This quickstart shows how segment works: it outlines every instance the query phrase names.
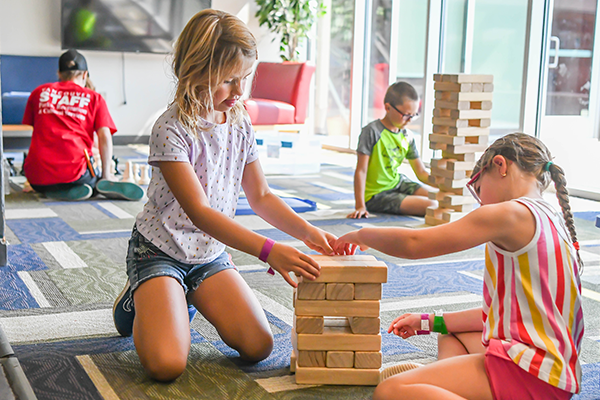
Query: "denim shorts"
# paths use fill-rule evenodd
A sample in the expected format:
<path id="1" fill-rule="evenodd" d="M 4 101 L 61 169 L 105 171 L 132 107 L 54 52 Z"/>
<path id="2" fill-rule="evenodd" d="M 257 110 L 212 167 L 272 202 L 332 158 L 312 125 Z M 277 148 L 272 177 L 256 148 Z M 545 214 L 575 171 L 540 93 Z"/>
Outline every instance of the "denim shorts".
<path id="1" fill-rule="evenodd" d="M 422 186 L 418 183 L 412 181 L 404 175 L 400 173 L 400 179 L 398 184 L 394 188 L 378 193 L 366 202 L 366 207 L 369 212 L 377 212 L 391 214 L 400 214 L 400 206 L 402 202 L 406 197 L 414 194 Z"/>
<path id="2" fill-rule="evenodd" d="M 196 290 L 203 281 L 213 275 L 221 271 L 228 269 L 236 269 L 230 258 L 229 254 L 224 251 L 214 260 L 205 264 L 189 264 L 177 261 L 163 252 L 143 236 L 134 225 L 129 243 L 126 261 L 127 263 L 127 272 L 131 288 L 131 293 L 142 283 L 149 279 L 161 276 L 168 276 L 177 280 L 183 288 L 185 293 Z"/>

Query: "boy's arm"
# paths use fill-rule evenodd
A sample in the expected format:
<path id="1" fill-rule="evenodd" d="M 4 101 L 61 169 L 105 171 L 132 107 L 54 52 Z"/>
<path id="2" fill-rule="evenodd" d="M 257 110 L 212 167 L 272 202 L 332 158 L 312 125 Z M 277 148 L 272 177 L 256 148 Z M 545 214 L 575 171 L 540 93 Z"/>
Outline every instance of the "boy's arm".
<path id="1" fill-rule="evenodd" d="M 113 152 L 113 147 L 112 136 L 109 127 L 102 127 L 97 130 L 99 148 L 102 164 L 102 178 L 108 180 L 115 180 L 114 176 L 111 169 L 111 164 Z"/>
<path id="2" fill-rule="evenodd" d="M 355 211 L 347 215 L 347 218 L 357 218 L 368 217 L 368 212 L 365 203 L 365 186 L 369 160 L 370 156 L 359 152 L 357 152 L 357 164 L 354 177 Z"/>
<path id="3" fill-rule="evenodd" d="M 425 166 L 423 162 L 420 158 L 417 158 L 408 160 L 415 174 L 420 181 L 430 186 L 437 187 L 434 183 L 429 182 L 429 177 L 430 175 Z"/>

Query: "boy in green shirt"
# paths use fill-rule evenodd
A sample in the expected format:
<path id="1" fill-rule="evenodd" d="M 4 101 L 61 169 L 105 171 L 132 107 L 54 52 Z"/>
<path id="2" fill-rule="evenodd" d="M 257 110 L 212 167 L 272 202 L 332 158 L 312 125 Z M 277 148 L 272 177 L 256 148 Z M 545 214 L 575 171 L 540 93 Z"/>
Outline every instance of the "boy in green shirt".
<path id="1" fill-rule="evenodd" d="M 419 156 L 412 132 L 404 128 L 410 121 L 418 116 L 419 97 L 414 87 L 405 82 L 396 82 L 389 87 L 384 98 L 385 118 L 376 120 L 364 127 L 359 138 L 357 149 L 357 165 L 354 178 L 355 211 L 349 214 L 347 218 L 357 218 L 368 217 L 369 212 L 423 216 L 429 206 L 437 207 L 437 202 L 428 198 L 429 190 L 397 171 L 406 157 L 420 182 L 428 184 L 429 174 Z"/>

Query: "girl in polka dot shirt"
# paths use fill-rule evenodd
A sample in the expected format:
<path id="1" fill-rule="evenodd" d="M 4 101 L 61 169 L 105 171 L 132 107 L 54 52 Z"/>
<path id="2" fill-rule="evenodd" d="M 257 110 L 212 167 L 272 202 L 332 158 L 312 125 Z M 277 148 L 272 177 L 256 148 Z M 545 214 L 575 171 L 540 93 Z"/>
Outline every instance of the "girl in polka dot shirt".
<path id="1" fill-rule="evenodd" d="M 178 377 L 185 369 L 191 342 L 189 324 L 196 308 L 213 325 L 225 343 L 238 351 L 243 360 L 255 362 L 265 359 L 273 349 L 273 336 L 264 312 L 255 294 L 235 268 L 225 250 L 226 245 L 260 258 L 295 288 L 290 272 L 312 280 L 319 275 L 319 266 L 314 260 L 293 247 L 275 242 L 241 225 L 233 219 L 241 188 L 256 214 L 277 228 L 302 241 L 311 249 L 324 254 L 334 254 L 331 244 L 336 240 L 335 236 L 309 224 L 270 191 L 260 165 L 253 130 L 240 99 L 247 79 L 257 58 L 256 41 L 246 26 L 235 16 L 217 10 L 203 10 L 190 20 L 177 41 L 174 54 L 173 69 L 178 82 L 174 101 L 153 127 L 150 143 L 149 164 L 153 167 L 147 202 L 138 217 L 129 244 L 127 260 L 128 283 L 115 303 L 113 315 L 117 329 L 124 336 L 132 335 L 141 363 L 151 378 L 167 382 Z"/>

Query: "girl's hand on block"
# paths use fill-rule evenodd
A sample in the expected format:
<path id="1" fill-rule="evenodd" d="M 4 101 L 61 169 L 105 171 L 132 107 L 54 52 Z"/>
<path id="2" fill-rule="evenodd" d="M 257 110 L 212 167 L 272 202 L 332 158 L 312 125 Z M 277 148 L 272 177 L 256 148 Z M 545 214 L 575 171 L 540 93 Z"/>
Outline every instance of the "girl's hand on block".
<path id="1" fill-rule="evenodd" d="M 332 234 L 315 227 L 312 227 L 303 241 L 310 249 L 318 252 L 322 254 L 331 256 L 336 254 L 333 249 L 332 245 L 338 238 Z"/>
<path id="2" fill-rule="evenodd" d="M 359 240 L 359 234 L 360 230 L 357 230 L 344 235 L 338 239 L 334 244 L 334 251 L 338 254 L 344 254 L 353 255 L 359 247 L 363 251 L 369 250 L 369 246 L 366 245 Z"/>
<path id="3" fill-rule="evenodd" d="M 393 333 L 398 336 L 404 339 L 416 335 L 416 331 L 420 329 L 421 323 L 421 314 L 413 313 L 408 313 L 400 316 L 395 319 L 390 325 L 388 329 L 388 333 Z"/>
<path id="4" fill-rule="evenodd" d="M 275 243 L 267 259 L 268 264 L 275 270 L 281 274 L 286 281 L 293 287 L 297 287 L 297 284 L 288 273 L 292 272 L 298 276 L 302 276 L 309 280 L 315 280 L 320 274 L 320 268 L 317 262 L 308 256 L 293 247 L 279 243 Z"/>

